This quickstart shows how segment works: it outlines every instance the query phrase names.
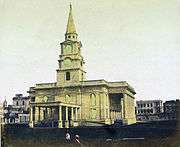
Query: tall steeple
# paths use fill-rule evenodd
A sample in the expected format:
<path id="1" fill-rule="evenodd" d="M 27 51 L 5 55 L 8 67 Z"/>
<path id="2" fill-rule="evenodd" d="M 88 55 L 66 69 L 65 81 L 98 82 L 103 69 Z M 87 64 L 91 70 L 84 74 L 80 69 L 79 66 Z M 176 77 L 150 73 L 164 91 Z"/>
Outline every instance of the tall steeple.
<path id="1" fill-rule="evenodd" d="M 68 19 L 67 26 L 66 30 L 65 39 L 66 40 L 76 41 L 77 39 L 77 35 L 75 26 L 72 12 L 72 5 L 70 4 L 69 16 Z"/>
<path id="2" fill-rule="evenodd" d="M 82 45 L 80 41 L 79 42 L 77 38 L 78 34 L 77 35 L 76 30 L 73 18 L 72 11 L 72 6 L 70 3 L 70 8 L 67 26 L 65 36 L 65 41 L 59 44 L 61 44 L 61 54 L 60 54 L 58 62 L 59 62 L 59 68 L 57 71 L 57 85 L 60 86 L 65 86 L 74 84 L 85 80 L 85 76 L 86 72 L 84 70 L 84 65 L 85 63 L 81 54 L 81 49 Z"/>
<path id="3" fill-rule="evenodd" d="M 70 8 L 68 20 L 66 31 L 66 34 L 71 33 L 76 33 L 75 25 L 74 22 L 72 12 L 72 6 L 70 3 Z"/>

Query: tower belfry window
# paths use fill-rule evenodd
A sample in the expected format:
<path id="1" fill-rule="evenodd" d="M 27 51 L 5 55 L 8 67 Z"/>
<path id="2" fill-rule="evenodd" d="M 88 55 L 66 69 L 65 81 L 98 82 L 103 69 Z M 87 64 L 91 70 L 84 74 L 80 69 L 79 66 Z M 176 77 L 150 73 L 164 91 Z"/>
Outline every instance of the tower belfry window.
<path id="1" fill-rule="evenodd" d="M 66 72 L 66 80 L 70 80 L 70 72 Z"/>

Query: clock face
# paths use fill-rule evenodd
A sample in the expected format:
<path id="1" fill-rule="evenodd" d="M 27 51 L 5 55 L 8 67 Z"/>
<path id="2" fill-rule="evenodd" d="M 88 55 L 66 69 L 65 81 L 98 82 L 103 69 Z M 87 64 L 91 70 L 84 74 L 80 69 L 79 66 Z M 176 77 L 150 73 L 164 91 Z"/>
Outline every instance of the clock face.
<path id="1" fill-rule="evenodd" d="M 66 45 L 64 49 L 64 54 L 68 54 L 72 53 L 72 47 L 70 45 Z"/>
<path id="2" fill-rule="evenodd" d="M 70 67 L 71 65 L 71 59 L 67 58 L 64 60 L 64 66 L 66 67 Z"/>

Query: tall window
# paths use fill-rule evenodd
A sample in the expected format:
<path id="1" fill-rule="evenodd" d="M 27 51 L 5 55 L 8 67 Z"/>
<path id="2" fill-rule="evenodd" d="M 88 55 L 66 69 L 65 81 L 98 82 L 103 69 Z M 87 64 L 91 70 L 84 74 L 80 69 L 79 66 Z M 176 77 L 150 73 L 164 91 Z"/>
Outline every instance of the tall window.
<path id="1" fill-rule="evenodd" d="M 17 107 L 18 105 L 18 100 L 16 103 Z"/>
<path id="2" fill-rule="evenodd" d="M 70 80 L 70 72 L 66 72 L 66 80 Z"/>
<path id="3" fill-rule="evenodd" d="M 109 102 L 109 98 L 107 94 L 106 95 L 106 106 L 108 106 Z"/>
<path id="4" fill-rule="evenodd" d="M 90 94 L 91 106 L 96 106 L 96 98 L 95 94 Z"/>
<path id="5" fill-rule="evenodd" d="M 96 105 L 96 95 L 92 93 L 93 94 L 90 94 L 91 107 L 90 112 L 91 113 L 90 116 L 91 119 L 96 119 L 97 115 L 97 111 L 95 107 Z"/>
<path id="6" fill-rule="evenodd" d="M 81 75 L 81 79 L 83 82 L 83 72 Z"/>

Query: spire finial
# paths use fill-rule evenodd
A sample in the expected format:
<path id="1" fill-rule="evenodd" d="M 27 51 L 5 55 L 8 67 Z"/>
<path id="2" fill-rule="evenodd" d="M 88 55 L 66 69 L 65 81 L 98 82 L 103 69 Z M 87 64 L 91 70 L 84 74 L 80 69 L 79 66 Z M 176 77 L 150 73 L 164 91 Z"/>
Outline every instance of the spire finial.
<path id="1" fill-rule="evenodd" d="M 71 33 L 76 33 L 75 25 L 74 22 L 72 12 L 72 5 L 70 2 L 70 8 L 68 21 L 67 25 L 66 34 Z"/>

